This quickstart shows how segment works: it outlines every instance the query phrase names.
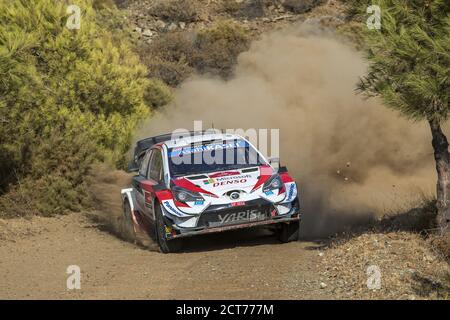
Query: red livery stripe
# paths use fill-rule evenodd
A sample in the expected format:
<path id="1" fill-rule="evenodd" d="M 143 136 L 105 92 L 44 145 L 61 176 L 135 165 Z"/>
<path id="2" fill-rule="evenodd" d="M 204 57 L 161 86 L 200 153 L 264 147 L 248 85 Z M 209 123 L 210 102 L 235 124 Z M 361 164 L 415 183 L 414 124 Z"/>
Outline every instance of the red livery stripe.
<path id="1" fill-rule="evenodd" d="M 294 179 L 287 173 L 281 173 L 280 176 L 282 180 L 283 183 L 287 183 L 294 182 Z"/>
<path id="2" fill-rule="evenodd" d="M 161 201 L 168 200 L 170 200 L 174 197 L 173 196 L 170 190 L 164 190 L 160 191 L 157 191 L 156 193 L 156 197 Z"/>
<path id="3" fill-rule="evenodd" d="M 180 202 L 175 200 L 174 202 L 177 207 L 185 207 L 190 208 L 190 206 L 188 204 Z"/>
<path id="4" fill-rule="evenodd" d="M 273 172 L 270 166 L 261 166 L 260 169 L 260 176 L 257 182 L 253 188 L 252 191 L 257 189 L 258 188 L 263 184 L 272 176 Z"/>

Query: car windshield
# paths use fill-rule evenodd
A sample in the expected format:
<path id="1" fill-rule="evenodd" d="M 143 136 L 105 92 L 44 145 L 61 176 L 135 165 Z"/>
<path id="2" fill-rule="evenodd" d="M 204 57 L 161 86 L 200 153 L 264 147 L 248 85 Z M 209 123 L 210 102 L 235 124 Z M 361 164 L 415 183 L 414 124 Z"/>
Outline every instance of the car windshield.
<path id="1" fill-rule="evenodd" d="M 213 141 L 205 141 L 187 146 L 170 148 L 168 150 L 169 169 L 172 176 L 183 176 L 187 175 L 246 168 L 262 165 L 266 163 L 256 150 L 246 140 L 241 140 Z"/>

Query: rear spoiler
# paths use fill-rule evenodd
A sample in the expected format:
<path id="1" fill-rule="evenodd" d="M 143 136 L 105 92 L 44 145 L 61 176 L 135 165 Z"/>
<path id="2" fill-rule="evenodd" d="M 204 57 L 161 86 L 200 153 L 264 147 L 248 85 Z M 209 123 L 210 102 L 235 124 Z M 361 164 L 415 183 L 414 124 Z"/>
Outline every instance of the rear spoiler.
<path id="1" fill-rule="evenodd" d="M 165 134 L 147 138 L 137 141 L 134 149 L 133 158 L 130 162 L 128 166 L 128 172 L 135 172 L 139 170 L 140 162 L 142 158 L 146 151 L 156 144 L 162 142 L 166 141 L 171 140 L 172 134 Z"/>
<path id="2" fill-rule="evenodd" d="M 163 142 L 171 140 L 173 136 L 173 133 L 169 133 L 147 138 L 137 141 L 134 149 L 133 158 L 128 165 L 128 172 L 135 172 L 139 170 L 141 160 L 147 150 L 151 148 L 154 145 Z M 202 134 L 206 131 L 189 131 L 191 136 Z"/>

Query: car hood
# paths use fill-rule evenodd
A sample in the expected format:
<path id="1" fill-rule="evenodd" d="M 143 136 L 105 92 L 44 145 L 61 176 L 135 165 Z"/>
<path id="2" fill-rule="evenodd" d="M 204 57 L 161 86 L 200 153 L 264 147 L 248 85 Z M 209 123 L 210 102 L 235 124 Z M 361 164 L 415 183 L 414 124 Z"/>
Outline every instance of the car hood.
<path id="1" fill-rule="evenodd" d="M 224 195 L 229 191 L 240 190 L 244 191 L 248 193 L 258 188 L 274 173 L 272 167 L 264 165 L 266 166 L 260 166 L 234 170 L 221 171 L 204 174 L 192 175 L 178 178 L 173 180 L 174 184 L 192 191 L 203 193 L 220 197 Z"/>

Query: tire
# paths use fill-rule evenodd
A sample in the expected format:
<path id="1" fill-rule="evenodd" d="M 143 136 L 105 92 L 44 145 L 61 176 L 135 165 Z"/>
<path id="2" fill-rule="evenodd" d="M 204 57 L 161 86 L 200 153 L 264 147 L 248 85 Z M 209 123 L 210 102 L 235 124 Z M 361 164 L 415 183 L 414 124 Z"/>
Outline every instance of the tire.
<path id="1" fill-rule="evenodd" d="M 160 205 L 156 205 L 155 207 L 156 225 L 155 223 L 157 240 L 161 253 L 173 253 L 181 251 L 182 245 L 180 239 L 176 239 L 168 240 L 166 238 L 165 225 Z"/>
<path id="2" fill-rule="evenodd" d="M 124 203 L 123 208 L 124 208 L 123 213 L 121 224 L 121 228 L 120 232 L 122 237 L 129 241 L 134 242 L 136 241 L 136 235 L 134 227 L 134 223 L 132 219 L 131 212 L 131 208 L 129 203 L 127 199 Z"/>
<path id="3" fill-rule="evenodd" d="M 299 240 L 299 228 L 300 224 L 299 221 L 294 221 L 296 222 L 283 223 L 278 231 L 278 238 L 280 242 L 285 243 L 286 243 Z"/>

